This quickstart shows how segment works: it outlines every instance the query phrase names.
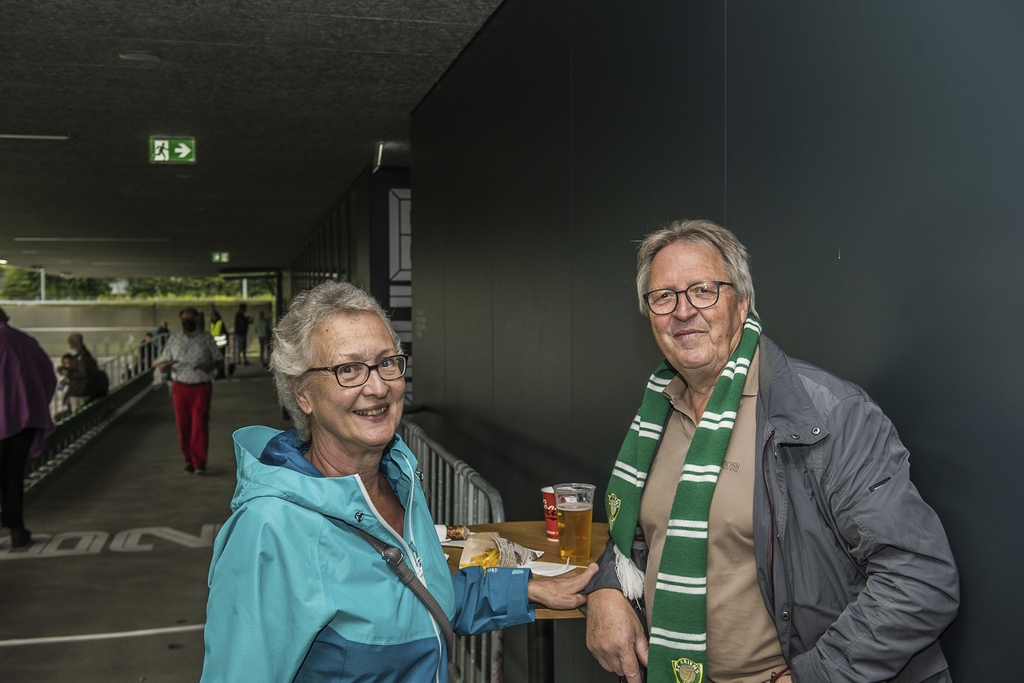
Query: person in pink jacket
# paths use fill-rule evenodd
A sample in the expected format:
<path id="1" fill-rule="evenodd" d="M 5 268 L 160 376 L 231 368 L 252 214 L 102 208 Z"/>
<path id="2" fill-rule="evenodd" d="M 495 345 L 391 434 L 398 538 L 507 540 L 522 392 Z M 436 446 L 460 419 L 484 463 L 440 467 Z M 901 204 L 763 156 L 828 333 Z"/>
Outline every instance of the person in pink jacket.
<path id="1" fill-rule="evenodd" d="M 34 338 L 10 326 L 8 315 L 0 308 L 0 506 L 2 510 L 2 526 L 10 529 L 12 547 L 22 547 L 31 544 L 31 532 L 24 527 L 23 510 L 23 479 L 28 456 L 40 456 L 53 427 L 49 406 L 57 381 L 50 359 Z"/>

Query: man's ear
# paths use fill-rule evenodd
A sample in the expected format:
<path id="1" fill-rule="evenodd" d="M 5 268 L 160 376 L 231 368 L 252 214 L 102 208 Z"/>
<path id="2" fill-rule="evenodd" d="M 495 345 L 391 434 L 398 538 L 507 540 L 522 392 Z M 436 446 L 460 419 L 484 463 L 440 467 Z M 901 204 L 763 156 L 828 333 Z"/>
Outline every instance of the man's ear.
<path id="1" fill-rule="evenodd" d="M 750 309 L 750 297 L 747 297 L 741 304 L 741 309 L 743 312 L 743 320 L 746 320 L 749 315 Z"/>
<path id="2" fill-rule="evenodd" d="M 303 412 L 308 415 L 311 415 L 313 411 L 313 407 L 308 395 L 308 390 L 300 390 L 293 378 L 289 377 L 287 379 L 289 388 L 298 405 Z"/>

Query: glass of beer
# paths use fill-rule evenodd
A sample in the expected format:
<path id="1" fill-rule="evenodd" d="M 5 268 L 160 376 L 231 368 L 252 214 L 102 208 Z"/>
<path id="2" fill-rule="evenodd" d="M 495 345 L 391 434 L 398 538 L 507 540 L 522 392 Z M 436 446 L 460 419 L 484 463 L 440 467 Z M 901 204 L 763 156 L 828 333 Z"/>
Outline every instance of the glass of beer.
<path id="1" fill-rule="evenodd" d="M 592 517 L 595 486 L 581 483 L 567 483 L 554 486 L 560 555 L 563 560 L 570 559 L 575 563 L 585 562 L 590 556 Z"/>

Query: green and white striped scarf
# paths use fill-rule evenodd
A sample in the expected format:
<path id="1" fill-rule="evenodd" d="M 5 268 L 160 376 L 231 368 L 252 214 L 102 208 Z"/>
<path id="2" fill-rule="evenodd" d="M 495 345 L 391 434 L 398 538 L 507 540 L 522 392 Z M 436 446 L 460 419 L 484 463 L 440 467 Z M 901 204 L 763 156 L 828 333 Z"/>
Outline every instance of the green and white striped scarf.
<path id="1" fill-rule="evenodd" d="M 673 504 L 657 580 L 651 625 L 648 682 L 701 683 L 705 680 L 706 652 L 706 592 L 708 519 L 712 497 L 731 436 L 748 369 L 757 347 L 762 326 L 756 318 L 748 315 L 740 343 L 717 382 L 688 450 Z M 607 491 L 606 502 L 610 534 L 616 545 L 616 570 L 625 595 L 632 600 L 641 598 L 644 576 L 629 558 L 637 528 L 642 491 L 672 405 L 662 392 L 677 373 L 667 362 L 662 362 L 651 376 L 638 413 L 620 451 Z"/>

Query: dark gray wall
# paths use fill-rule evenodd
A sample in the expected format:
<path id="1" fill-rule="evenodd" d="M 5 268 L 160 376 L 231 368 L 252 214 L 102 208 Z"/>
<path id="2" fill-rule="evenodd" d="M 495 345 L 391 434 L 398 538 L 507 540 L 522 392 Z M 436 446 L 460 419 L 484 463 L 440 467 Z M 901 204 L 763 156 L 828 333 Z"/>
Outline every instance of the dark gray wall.
<path id="1" fill-rule="evenodd" d="M 573 451 L 572 414 L 576 367 L 573 361 L 573 280 L 569 152 L 570 121 L 568 5 L 547 6 L 541 22 L 533 8 L 507 4 L 474 43 L 470 58 L 461 60 L 415 114 L 417 167 L 413 168 L 415 289 L 413 299 L 417 373 L 424 366 L 423 391 L 417 374 L 417 401 L 442 414 L 448 429 L 423 423 L 449 447 L 502 487 L 510 517 L 526 518 L 526 499 L 540 511 L 540 491 L 526 495 L 551 479 L 596 478 L 603 465 Z M 560 415 L 549 413 L 552 404 L 560 406 Z"/>
<path id="2" fill-rule="evenodd" d="M 1019 388 L 1024 380 L 1021 356 L 1024 231 L 1024 4 L 1013 2 L 866 1 L 844 2 L 621 3 L 508 0 L 413 115 L 415 214 L 417 399 L 429 409 L 420 419 L 430 431 L 502 489 L 510 517 L 540 519 L 537 486 L 577 478 L 603 485 L 657 354 L 633 294 L 634 241 L 673 218 L 706 217 L 729 225 L 752 251 L 758 307 L 768 334 L 791 352 L 863 385 L 892 417 L 912 454 L 914 480 L 945 523 L 962 573 L 962 613 L 944 638 L 955 679 L 968 681 L 1009 678 L 1023 596 L 1024 555 L 1018 526 L 1024 509 Z"/>

